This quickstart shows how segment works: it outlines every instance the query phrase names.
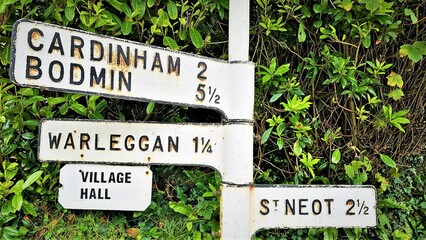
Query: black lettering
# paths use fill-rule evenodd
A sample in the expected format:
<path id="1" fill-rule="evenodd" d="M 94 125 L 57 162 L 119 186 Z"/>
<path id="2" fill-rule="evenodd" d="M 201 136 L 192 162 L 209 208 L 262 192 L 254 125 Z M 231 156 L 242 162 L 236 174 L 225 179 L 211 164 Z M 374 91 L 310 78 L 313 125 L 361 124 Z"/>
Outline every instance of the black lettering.
<path id="1" fill-rule="evenodd" d="M 198 68 L 202 67 L 201 68 L 203 69 L 197 74 L 197 78 L 201 80 L 206 80 L 207 78 L 208 77 L 204 76 L 205 71 L 206 73 L 207 68 L 207 64 L 204 62 L 199 62 L 198 64 Z"/>
<path id="2" fill-rule="evenodd" d="M 111 183 L 115 183 L 116 181 L 114 172 L 111 172 L 110 175 L 108 182 Z"/>
<path id="3" fill-rule="evenodd" d="M 163 72 L 163 69 L 160 56 L 159 53 L 155 53 L 155 55 L 153 63 L 151 70 L 152 71 L 154 71 L 155 68 L 158 68 L 160 72 Z"/>
<path id="4" fill-rule="evenodd" d="M 102 82 L 101 88 L 105 88 L 105 68 L 102 68 L 99 75 L 97 75 L 95 67 L 92 66 L 91 68 L 90 75 L 90 85 L 92 88 L 94 84 L 98 85 Z"/>
<path id="5" fill-rule="evenodd" d="M 160 136 L 157 136 L 157 137 L 154 144 L 153 151 L 157 150 L 157 149 L 161 151 L 162 153 L 163 151 L 163 147 L 162 145 Z"/>
<path id="6" fill-rule="evenodd" d="M 178 152 L 179 142 L 179 137 L 177 136 L 174 142 L 173 139 L 170 135 L 168 138 L 168 152 L 171 152 L 173 150 L 176 152 Z"/>
<path id="7" fill-rule="evenodd" d="M 103 59 L 104 55 L 104 50 L 103 46 L 101 42 L 95 40 L 91 40 L 90 45 L 90 60 L 93 61 L 100 61 Z"/>
<path id="8" fill-rule="evenodd" d="M 278 205 L 279 200 L 273 200 L 275 207 L 279 206 Z"/>
<path id="9" fill-rule="evenodd" d="M 37 28 L 33 28 L 28 32 L 28 36 L 27 41 L 30 48 L 36 51 L 40 51 L 43 47 L 43 43 L 42 45 L 41 43 L 37 46 L 34 45 L 33 40 L 37 40 L 44 36 L 43 32 L 39 29 Z M 35 33 L 39 35 L 38 36 L 36 35 L 34 36 Z"/>
<path id="10" fill-rule="evenodd" d="M 63 54 L 64 56 L 64 51 L 61 40 L 60 35 L 58 32 L 55 32 L 55 33 L 50 46 L 48 52 L 48 53 L 52 53 L 54 50 L 58 50 L 62 56 Z"/>
<path id="11" fill-rule="evenodd" d="M 95 189 L 92 188 L 90 192 L 89 200 L 90 199 L 96 199 L 96 193 Z"/>
<path id="12" fill-rule="evenodd" d="M 131 172 L 126 172 L 125 175 L 125 183 L 131 183 Z"/>
<path id="13" fill-rule="evenodd" d="M 124 174 L 120 172 L 118 172 L 117 175 L 117 183 L 123 183 L 124 181 Z"/>
<path id="14" fill-rule="evenodd" d="M 106 173 L 102 172 L 101 173 L 101 183 L 106 183 L 107 181 L 106 182 L 105 177 L 104 174 Z"/>
<path id="15" fill-rule="evenodd" d="M 127 135 L 129 136 L 126 136 L 124 143 L 125 149 L 129 151 L 132 151 L 134 148 L 134 143 L 133 145 L 134 137 L 131 135 Z"/>
<path id="16" fill-rule="evenodd" d="M 308 213 L 306 212 L 302 212 L 302 208 L 306 208 L 306 205 L 303 205 L 302 202 L 305 202 L 309 200 L 307 199 L 299 199 L 299 214 L 302 215 L 308 215 Z"/>
<path id="17" fill-rule="evenodd" d="M 143 51 L 143 55 L 138 55 L 138 49 L 135 49 L 134 56 L 134 67 L 137 68 L 138 60 L 142 60 L 143 62 L 143 69 L 146 69 L 146 57 L 147 51 L 145 50 Z"/>
<path id="18" fill-rule="evenodd" d="M 85 145 L 86 147 L 87 148 L 85 149 L 90 150 L 89 144 L 88 143 L 90 139 L 90 135 L 87 133 L 81 133 L 80 136 L 80 148 L 82 151 Z"/>
<path id="19" fill-rule="evenodd" d="M 105 150 L 105 147 L 98 147 L 99 138 L 97 133 L 96 135 L 95 133 L 95 150 Z"/>
<path id="20" fill-rule="evenodd" d="M 110 90 L 113 90 L 114 88 L 114 70 L 111 69 L 110 72 Z"/>
<path id="21" fill-rule="evenodd" d="M 53 137 L 51 132 L 49 132 L 49 139 L 50 149 L 54 148 L 57 149 L 58 149 L 58 148 L 60 141 L 62 133 L 57 134 L 59 135 L 53 135 Z"/>
<path id="22" fill-rule="evenodd" d="M 178 76 L 180 75 L 180 57 L 177 57 L 175 62 L 173 62 L 173 58 L 172 56 L 168 56 L 168 74 L 171 74 L 173 71 L 177 77 Z"/>
<path id="23" fill-rule="evenodd" d="M 104 199 L 102 196 L 102 191 L 101 190 L 103 189 L 99 188 L 98 189 L 98 195 L 97 193 L 98 198 L 96 199 Z"/>
<path id="24" fill-rule="evenodd" d="M 98 176 L 97 172 L 93 172 L 94 176 L 93 181 L 95 183 L 99 183 Z"/>
<path id="25" fill-rule="evenodd" d="M 70 84 L 79 85 L 81 85 L 83 83 L 84 79 L 84 70 L 82 66 L 78 64 L 72 63 L 70 65 Z M 79 76 L 80 78 L 80 80 L 78 81 L 74 81 L 74 78 Z M 77 74 L 76 70 L 79 69 L 80 74 Z"/>
<path id="26" fill-rule="evenodd" d="M 320 201 L 321 200 L 316 199 L 314 201 L 313 199 L 312 206 L 312 211 L 314 215 L 319 215 L 321 213 L 322 209 L 322 205 Z"/>
<path id="27" fill-rule="evenodd" d="M 88 172 L 85 172 L 81 170 L 78 171 L 81 173 L 83 183 L 84 182 L 86 182 L 88 177 Z"/>
<path id="28" fill-rule="evenodd" d="M 123 72 L 121 71 L 119 71 L 119 89 L 121 92 L 122 88 L 123 82 L 126 87 L 127 91 L 131 92 L 131 72 L 128 72 L 128 75 L 127 80 L 125 77 Z"/>
<path id="29" fill-rule="evenodd" d="M 108 195 L 108 190 L 106 187 L 105 192 L 105 199 L 111 199 Z"/>
<path id="30" fill-rule="evenodd" d="M 61 81 L 62 81 L 64 74 L 64 69 L 63 64 L 59 61 L 55 60 L 51 62 L 49 66 L 49 76 L 52 81 L 57 83 Z M 58 69 L 59 71 L 59 75 L 56 79 L 55 77 L 53 73 L 54 73 L 54 69 L 56 73 Z M 57 66 L 59 66 L 58 67 L 54 67 Z M 57 68 L 59 67 L 59 69 Z"/>
<path id="31" fill-rule="evenodd" d="M 64 147 L 64 149 L 67 149 L 68 146 L 71 146 L 73 150 L 74 149 L 75 149 L 74 141 L 73 140 L 72 133 L 69 133 L 66 140 Z"/>
<path id="32" fill-rule="evenodd" d="M 84 41 L 81 37 L 75 36 L 71 36 L 71 57 L 75 57 L 76 53 L 80 54 L 79 55 L 79 58 L 83 59 L 84 58 L 83 54 L 82 49 L 84 45 Z"/>
<path id="33" fill-rule="evenodd" d="M 109 49 L 108 59 L 108 63 L 112 64 L 113 62 L 112 63 L 113 57 L 112 59 L 113 55 L 113 52 L 112 54 L 113 48 L 113 47 L 111 43 L 109 43 L 109 47 L 108 51 Z"/>
<path id="34" fill-rule="evenodd" d="M 149 138 L 148 137 L 144 135 L 145 136 L 141 136 L 139 140 L 139 149 L 142 151 L 147 151 L 149 147 L 149 143 L 144 143 L 149 141 Z"/>
<path id="35" fill-rule="evenodd" d="M 119 142 L 116 138 L 120 138 L 122 136 L 118 134 L 111 134 L 110 137 L 110 150 L 115 151 L 120 151 L 121 149 L 122 148 L 118 147 L 117 146 Z"/>
<path id="36" fill-rule="evenodd" d="M 26 67 L 26 78 L 31 79 L 38 79 L 42 76 L 42 72 L 41 67 L 40 69 L 42 63 L 40 58 L 33 56 L 27 56 Z"/>
<path id="37" fill-rule="evenodd" d="M 266 215 L 269 214 L 270 211 L 267 205 L 269 204 L 269 201 L 267 199 L 263 199 L 260 201 L 261 207 L 265 208 L 264 209 L 262 209 L 259 211 L 262 215 Z M 263 211 L 261 210 L 265 210 Z"/>
<path id="38" fill-rule="evenodd" d="M 294 215 L 295 215 L 295 199 L 292 199 L 292 206 L 289 200 L 287 199 L 286 198 L 285 209 L 286 209 L 285 213 L 287 216 L 290 209 L 291 214 Z"/>
<path id="39" fill-rule="evenodd" d="M 88 193 L 88 189 L 86 188 L 81 188 L 80 200 L 81 199 L 87 199 L 88 195 L 87 197 Z"/>
<path id="40" fill-rule="evenodd" d="M 130 63 L 129 59 L 130 53 L 130 49 L 127 45 L 126 50 L 126 55 L 124 52 L 121 46 L 119 45 L 117 45 L 117 65 L 121 65 L 121 63 L 123 60 L 128 67 Z"/>
<path id="41" fill-rule="evenodd" d="M 331 202 L 335 201 L 333 200 L 335 199 L 324 199 L 324 200 L 327 204 L 328 212 L 329 216 L 331 213 Z"/>

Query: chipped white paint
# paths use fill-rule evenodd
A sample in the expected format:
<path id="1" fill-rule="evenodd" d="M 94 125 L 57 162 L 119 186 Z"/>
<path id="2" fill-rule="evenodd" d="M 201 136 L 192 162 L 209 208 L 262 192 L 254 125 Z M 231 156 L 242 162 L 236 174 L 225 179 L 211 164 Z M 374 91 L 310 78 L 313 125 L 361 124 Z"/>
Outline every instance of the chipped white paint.
<path id="1" fill-rule="evenodd" d="M 152 182 L 152 172 L 148 167 L 142 166 L 117 166 L 89 164 L 68 164 L 60 169 L 60 182 L 62 186 L 59 189 L 59 194 L 58 201 L 64 208 L 69 209 L 104 210 L 139 211 L 145 210 L 151 204 Z"/>
<path id="2" fill-rule="evenodd" d="M 165 103 L 214 109 L 222 113 L 225 119 L 252 121 L 252 117 L 254 98 L 254 64 L 246 61 L 237 61 L 229 62 L 187 53 L 170 50 L 121 39 L 95 34 L 80 30 L 62 27 L 55 25 L 21 19 L 14 24 L 12 38 L 10 75 L 12 80 L 19 85 L 57 91 L 102 95 L 108 97 L 141 101 L 152 101 Z"/>
<path id="3" fill-rule="evenodd" d="M 253 170 L 252 171 L 253 141 L 252 125 L 247 123 L 221 124 L 196 124 L 192 123 L 178 124 L 131 122 L 77 120 L 42 120 L 39 127 L 39 147 L 38 156 L 40 161 L 78 162 L 150 165 L 149 164 L 207 166 L 217 169 L 220 173 L 224 182 L 244 184 L 252 182 Z"/>
<path id="4" fill-rule="evenodd" d="M 250 239 L 253 234 L 260 229 L 281 228 L 301 228 L 324 227 L 342 228 L 365 227 L 372 227 L 376 226 L 376 194 L 374 186 L 323 185 L 227 185 L 222 185 L 221 214 L 222 239 Z"/>

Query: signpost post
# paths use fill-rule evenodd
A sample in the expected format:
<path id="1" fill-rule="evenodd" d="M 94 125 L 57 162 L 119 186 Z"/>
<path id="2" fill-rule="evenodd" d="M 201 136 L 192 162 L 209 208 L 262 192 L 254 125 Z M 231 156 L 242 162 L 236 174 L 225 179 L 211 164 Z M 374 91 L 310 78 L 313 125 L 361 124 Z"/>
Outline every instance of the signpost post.
<path id="1" fill-rule="evenodd" d="M 158 164 L 177 165 L 208 166 L 216 169 L 221 173 L 223 181 L 229 183 L 251 183 L 253 178 L 252 165 L 252 127 L 249 123 L 217 124 L 173 124 L 155 123 L 77 120 L 42 120 L 39 127 L 39 146 L 38 157 L 40 161 L 76 162 L 81 163 L 134 164 L 145 165 Z"/>
<path id="2" fill-rule="evenodd" d="M 347 227 L 372 227 L 376 225 L 376 195 L 374 187 L 370 186 L 326 185 L 231 185 L 223 184 L 222 189 L 221 214 L 222 239 L 250 239 L 253 234 L 260 229 L 279 228 L 297 228 L 330 227 L 338 228 Z"/>
<path id="3" fill-rule="evenodd" d="M 247 61 L 241 61 L 229 62 L 142 44 L 126 40 L 91 33 L 44 23 L 22 19 L 15 22 L 12 36 L 10 76 L 15 83 L 23 86 L 40 88 L 50 90 L 78 93 L 94 94 L 109 97 L 142 101 L 151 101 L 213 109 L 221 112 L 226 119 L 251 121 L 253 112 L 254 92 L 254 64 Z"/>
<path id="4" fill-rule="evenodd" d="M 65 208 L 70 209 L 108 210 L 134 211 L 143 211 L 151 204 L 152 182 L 152 173 L 149 168 L 142 166 L 117 166 L 90 164 L 68 164 L 60 169 L 60 182 L 62 186 L 59 190 L 58 202 Z"/>

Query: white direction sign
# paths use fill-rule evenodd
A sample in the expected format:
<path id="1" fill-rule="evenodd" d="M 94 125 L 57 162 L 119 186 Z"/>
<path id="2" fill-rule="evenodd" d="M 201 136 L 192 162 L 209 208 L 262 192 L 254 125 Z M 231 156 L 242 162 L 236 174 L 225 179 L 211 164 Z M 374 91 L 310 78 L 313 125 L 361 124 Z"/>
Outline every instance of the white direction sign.
<path id="1" fill-rule="evenodd" d="M 62 185 L 59 190 L 58 202 L 66 209 L 108 210 L 137 211 L 143 211 L 151 204 L 152 180 L 152 172 L 148 167 L 142 166 L 117 166 L 89 164 L 68 164 L 60 169 L 60 182 Z"/>
<path id="2" fill-rule="evenodd" d="M 222 239 L 249 239 L 257 231 L 261 229 L 280 228 L 301 228 L 324 227 L 344 228 L 361 227 L 372 227 L 376 226 L 376 195 L 375 188 L 371 186 L 327 185 L 259 185 L 233 186 L 224 184 L 222 188 L 221 209 Z"/>
<path id="3" fill-rule="evenodd" d="M 221 173 L 223 182 L 243 184 L 252 182 L 253 135 L 252 125 L 247 123 L 211 124 L 177 124 L 105 121 L 75 120 L 42 120 L 39 127 L 39 147 L 38 156 L 40 161 L 80 162 L 149 165 L 152 164 L 183 165 L 196 165 L 213 167 Z"/>
<path id="4" fill-rule="evenodd" d="M 183 52 L 174 51 L 130 41 L 50 24 L 22 19 L 16 22 L 13 27 L 10 75 L 12 80 L 19 85 L 58 91 L 94 94 L 110 97 L 143 101 L 152 101 L 214 109 L 219 111 L 228 119 L 252 120 L 254 96 L 254 64 L 250 62 L 228 62 L 200 56 Z"/>

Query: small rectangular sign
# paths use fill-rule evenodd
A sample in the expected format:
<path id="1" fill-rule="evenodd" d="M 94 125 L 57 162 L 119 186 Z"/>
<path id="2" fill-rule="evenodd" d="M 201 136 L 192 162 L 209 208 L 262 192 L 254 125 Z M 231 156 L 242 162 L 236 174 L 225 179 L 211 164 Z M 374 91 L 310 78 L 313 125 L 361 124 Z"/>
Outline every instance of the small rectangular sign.
<path id="1" fill-rule="evenodd" d="M 68 164 L 60 169 L 60 182 L 62 186 L 60 187 L 58 201 L 64 208 L 69 209 L 104 210 L 139 211 L 145 210 L 151 204 L 152 180 L 152 172 L 148 167 L 140 166 L 120 166 L 87 164 Z"/>
<path id="2" fill-rule="evenodd" d="M 373 186 L 324 185 L 258 185 L 240 186 L 222 185 L 222 192 L 221 206 L 222 212 L 222 239 L 249 239 L 254 233 L 260 229 L 281 228 L 303 228 L 326 227 L 342 228 L 365 227 L 372 227 L 376 226 L 376 192 Z"/>
<path id="3" fill-rule="evenodd" d="M 10 77 L 17 84 L 25 86 L 65 92 L 94 94 L 103 96 L 141 101 L 151 101 L 213 109 L 221 112 L 226 119 L 252 120 L 254 97 L 254 64 L 250 62 L 228 62 L 200 56 L 183 52 L 174 51 L 130 41 L 40 22 L 20 18 L 14 25 L 12 35 Z"/>
<path id="4" fill-rule="evenodd" d="M 40 161 L 58 161 L 62 162 L 130 164 L 148 165 L 154 164 L 211 166 L 221 173 L 223 182 L 238 183 L 252 183 L 253 136 L 252 125 L 247 123 L 213 124 L 197 124 L 193 123 L 181 124 L 131 122 L 78 120 L 42 120 L 39 127 L 39 145 L 38 156 Z"/>

